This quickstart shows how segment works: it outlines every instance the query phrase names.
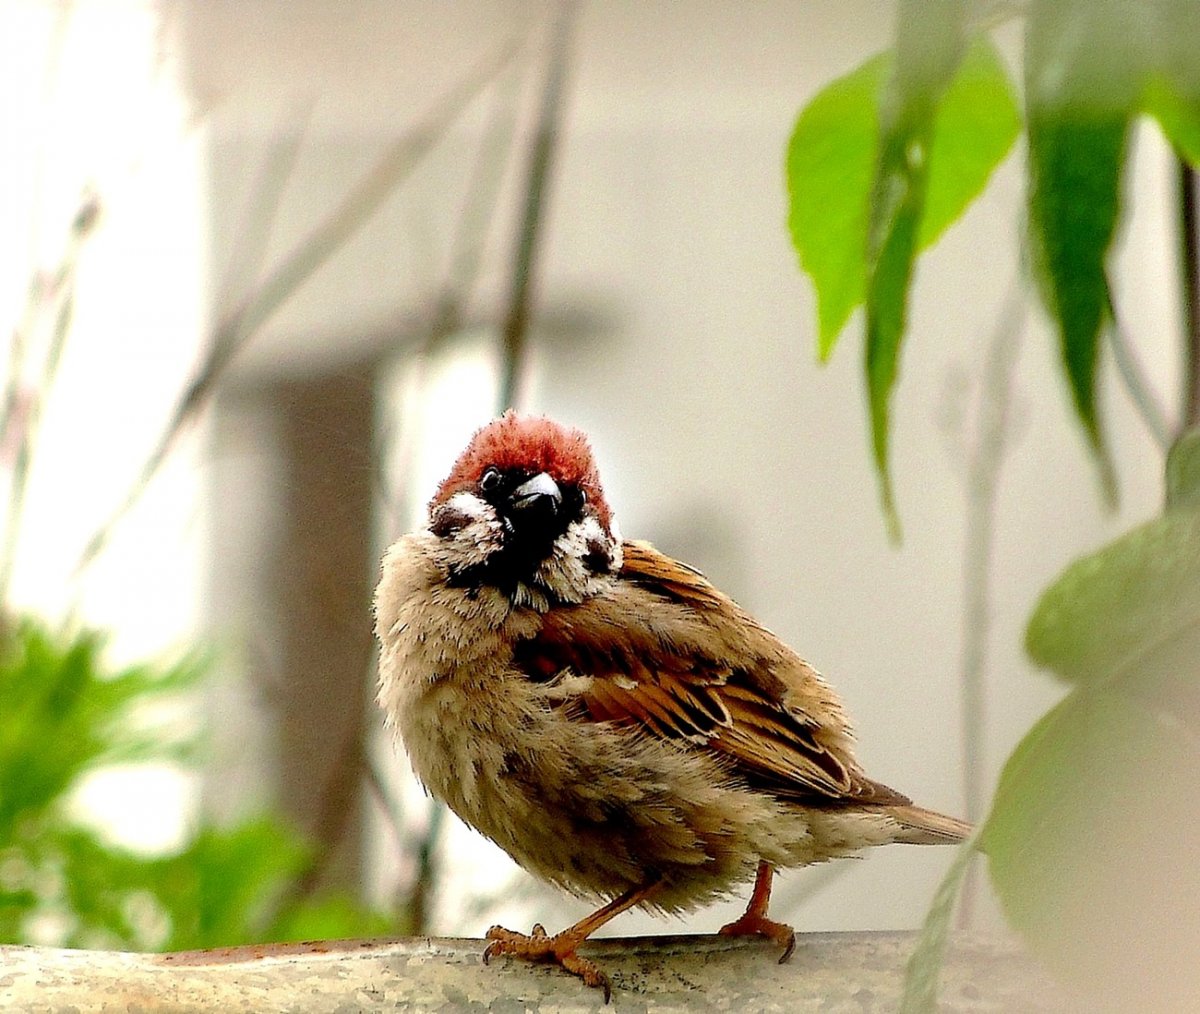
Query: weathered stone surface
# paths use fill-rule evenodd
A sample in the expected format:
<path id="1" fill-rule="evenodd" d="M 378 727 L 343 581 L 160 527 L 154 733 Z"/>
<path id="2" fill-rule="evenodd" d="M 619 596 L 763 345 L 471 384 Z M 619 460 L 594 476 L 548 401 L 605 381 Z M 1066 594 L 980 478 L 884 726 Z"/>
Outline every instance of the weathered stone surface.
<path id="1" fill-rule="evenodd" d="M 270 1011 L 343 1014 L 364 1011 L 570 1012 L 604 1010 L 603 995 L 558 969 L 499 959 L 486 968 L 480 963 L 483 941 L 421 938 L 395 941 L 357 941 L 252 947 L 163 955 L 76 951 L 12 946 L 0 947 L 0 1010 L 30 1012 L 215 1012 Z M 614 985 L 611 1011 L 891 1012 L 897 1010 L 905 966 L 916 937 L 906 933 L 829 933 L 801 935 L 792 961 L 780 966 L 774 945 L 715 937 L 672 936 L 596 941 L 585 950 L 610 974 Z M 1071 1009 L 1014 942 L 961 934 L 952 941 L 942 979 L 943 1012 L 1054 1011 Z"/>

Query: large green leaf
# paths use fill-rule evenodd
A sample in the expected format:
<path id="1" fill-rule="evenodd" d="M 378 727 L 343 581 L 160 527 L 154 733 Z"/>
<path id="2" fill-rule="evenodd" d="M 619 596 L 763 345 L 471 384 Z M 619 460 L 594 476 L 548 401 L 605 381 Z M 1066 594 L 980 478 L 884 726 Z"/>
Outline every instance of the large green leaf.
<path id="1" fill-rule="evenodd" d="M 1098 985 L 1120 1009 L 1189 1009 L 1182 998 L 1200 994 L 1196 948 L 1200 947 L 1200 878 L 1195 865 L 1195 829 L 1200 820 L 1200 510 L 1179 506 L 1070 566 L 1042 597 L 1027 629 L 1027 646 L 1035 660 L 1076 683 L 1076 688 L 1027 735 L 1007 763 L 982 838 L 992 878 L 1010 922 L 1028 939 L 1036 953 L 1080 985 Z M 1193 488 L 1185 476 L 1180 489 Z"/>
<path id="2" fill-rule="evenodd" d="M 983 836 L 991 877 L 1009 922 L 1025 937 L 1034 953 L 1080 989 L 1094 989 L 1106 999 L 1105 1009 L 1192 1010 L 1200 989 L 1195 953 L 1200 941 L 1200 881 L 1195 862 L 1195 830 L 1200 822 L 1200 756 L 1194 726 L 1162 699 L 1149 701 L 1136 691 L 1136 678 L 1129 687 L 1082 688 L 1073 692 L 1028 734 L 1007 763 Z M 1194 655 L 1189 678 L 1196 677 Z"/>
<path id="3" fill-rule="evenodd" d="M 1033 660 L 1067 680 L 1095 684 L 1121 674 L 1137 664 L 1154 646 L 1171 644 L 1200 629 L 1200 511 L 1180 509 L 1146 523 L 1097 552 L 1074 562 L 1043 594 L 1027 626 L 1026 647 Z"/>
<path id="4" fill-rule="evenodd" d="M 864 302 L 870 194 L 878 148 L 880 93 L 892 70 L 892 54 L 884 52 L 827 86 L 802 110 L 788 144 L 786 173 L 789 197 L 789 229 L 802 266 L 813 280 L 818 302 L 818 354 L 826 361 L 853 310 Z M 922 250 L 936 241 L 983 189 L 990 175 L 1011 148 L 1020 128 L 1019 112 L 1008 75 L 993 45 L 979 38 L 969 48 L 936 113 L 918 245 Z"/>
<path id="5" fill-rule="evenodd" d="M 965 48 L 966 5 L 960 0 L 903 0 L 899 7 L 894 67 L 880 103 L 880 150 L 872 187 L 867 250 L 866 334 L 865 360 L 874 450 L 884 508 L 894 535 L 898 533 L 888 462 L 888 405 L 897 374 L 899 349 L 905 326 L 908 292 L 925 201 L 935 116 L 940 100 L 960 64 Z"/>
<path id="6" fill-rule="evenodd" d="M 1192 507 L 1200 509 L 1200 427 L 1188 430 L 1178 437 L 1168 453 L 1165 473 L 1166 501 L 1168 508 Z"/>

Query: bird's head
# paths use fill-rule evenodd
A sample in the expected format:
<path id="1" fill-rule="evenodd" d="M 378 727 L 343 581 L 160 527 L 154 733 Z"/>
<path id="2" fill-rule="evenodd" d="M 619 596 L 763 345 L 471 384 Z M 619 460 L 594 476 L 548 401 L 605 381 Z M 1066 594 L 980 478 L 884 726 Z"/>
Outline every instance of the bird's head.
<path id="1" fill-rule="evenodd" d="M 446 564 L 452 584 L 474 589 L 490 585 L 523 604 L 581 601 L 597 591 L 598 583 L 621 567 L 621 548 L 586 436 L 578 430 L 565 427 L 545 418 L 523 418 L 509 412 L 477 431 L 430 503 L 428 530 L 438 541 L 439 556 Z"/>

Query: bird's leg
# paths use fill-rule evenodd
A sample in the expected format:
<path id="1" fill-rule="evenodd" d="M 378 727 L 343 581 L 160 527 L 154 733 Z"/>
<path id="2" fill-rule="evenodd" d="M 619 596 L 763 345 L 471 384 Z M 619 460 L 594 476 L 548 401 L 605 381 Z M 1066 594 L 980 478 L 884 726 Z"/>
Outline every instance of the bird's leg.
<path id="1" fill-rule="evenodd" d="M 787 961 L 794 951 L 796 939 L 794 930 L 791 926 L 768 919 L 766 915 L 773 878 L 773 866 L 765 861 L 760 861 L 751 898 L 745 913 L 736 920 L 722 927 L 719 932 L 724 935 L 757 935 L 764 936 L 785 948 L 779 960 L 781 964 Z"/>
<path id="2" fill-rule="evenodd" d="M 541 924 L 536 924 L 528 936 L 496 925 L 487 931 L 486 938 L 490 941 L 483 954 L 485 965 L 493 956 L 506 955 L 532 961 L 546 961 L 556 963 L 569 972 L 580 977 L 588 986 L 603 988 L 606 1004 L 611 997 L 611 984 L 607 975 L 591 961 L 578 955 L 577 948 L 595 931 L 614 917 L 647 898 L 659 886 L 656 882 L 628 890 L 609 903 L 570 927 L 552 936 L 547 935 Z"/>

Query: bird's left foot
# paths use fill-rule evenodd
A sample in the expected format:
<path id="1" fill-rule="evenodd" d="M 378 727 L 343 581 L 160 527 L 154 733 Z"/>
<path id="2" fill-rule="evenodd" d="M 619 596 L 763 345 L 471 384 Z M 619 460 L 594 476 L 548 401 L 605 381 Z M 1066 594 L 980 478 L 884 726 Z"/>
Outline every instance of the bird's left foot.
<path id="1" fill-rule="evenodd" d="M 780 964 L 785 963 L 790 957 L 795 949 L 796 939 L 795 931 L 791 926 L 768 919 L 765 915 L 752 911 L 748 911 L 738 919 L 722 927 L 719 931 L 720 935 L 741 936 L 763 936 L 785 948 L 779 960 Z"/>
<path id="2" fill-rule="evenodd" d="M 764 936 L 785 948 L 779 960 L 780 964 L 786 962 L 794 951 L 796 940 L 795 932 L 791 926 L 771 920 L 766 916 L 774 871 L 773 866 L 765 860 L 759 862 L 751 898 L 744 914 L 736 920 L 722 927 L 719 932 L 723 935 L 742 936 Z"/>
<path id="3" fill-rule="evenodd" d="M 493 956 L 504 955 L 531 961 L 550 962 L 579 977 L 590 987 L 603 989 L 605 1002 L 609 1002 L 611 995 L 611 984 L 607 975 L 593 962 L 577 954 L 577 948 L 584 939 L 568 930 L 549 937 L 541 924 L 535 924 L 529 936 L 495 925 L 487 931 L 486 938 L 490 941 L 483 953 L 483 960 L 486 965 Z"/>

